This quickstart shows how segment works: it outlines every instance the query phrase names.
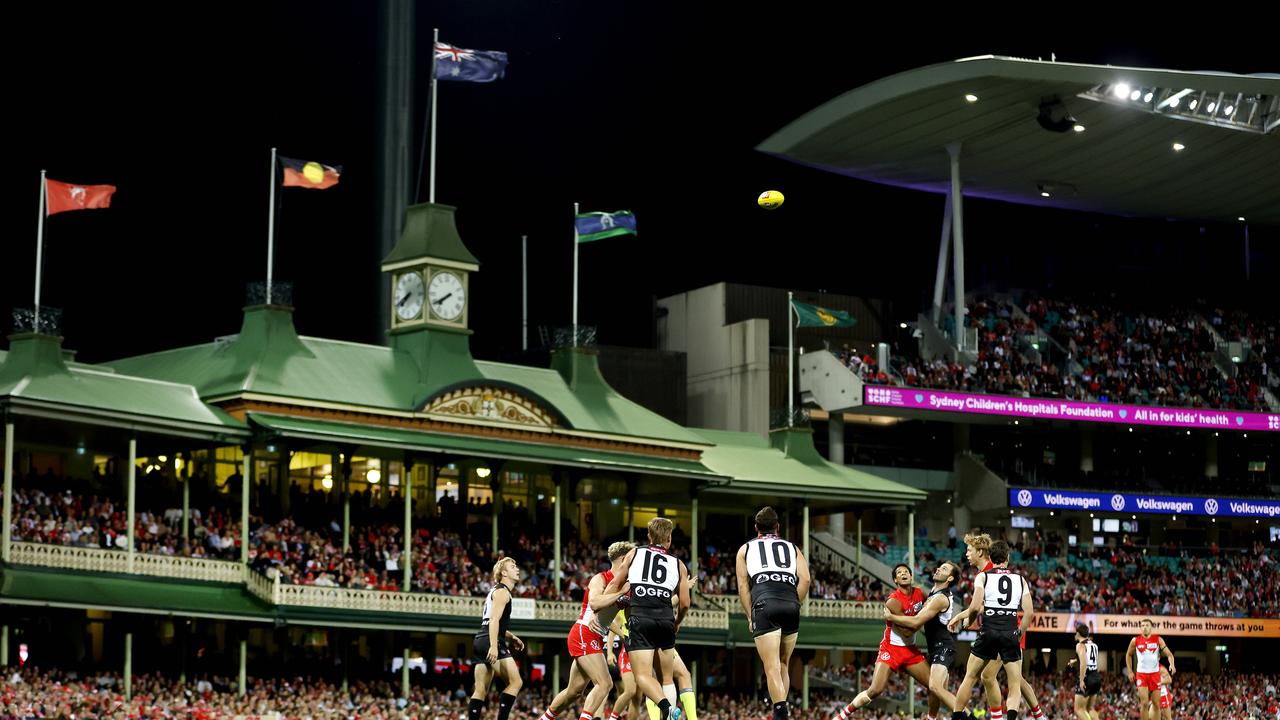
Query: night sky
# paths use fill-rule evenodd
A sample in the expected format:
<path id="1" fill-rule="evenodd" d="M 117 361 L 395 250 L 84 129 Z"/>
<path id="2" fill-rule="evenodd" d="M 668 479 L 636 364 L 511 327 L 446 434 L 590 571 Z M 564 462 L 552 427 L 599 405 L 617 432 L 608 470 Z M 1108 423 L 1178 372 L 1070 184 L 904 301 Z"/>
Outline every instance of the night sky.
<path id="1" fill-rule="evenodd" d="M 843 92 L 897 71 L 987 53 L 1087 62 L 1251 73 L 1277 71 L 1272 49 L 1229 32 L 1203 38 L 1119 20 L 1048 32 L 984 24 L 947 30 L 920 9 L 896 16 L 832 15 L 793 2 L 732 10 L 724 3 L 579 2 L 462 0 L 418 5 L 418 133 L 426 98 L 432 26 L 452 45 L 509 52 L 508 77 L 493 84 L 441 83 L 437 201 L 458 206 L 459 232 L 483 266 L 471 283 L 474 353 L 490 357 L 519 345 L 520 234 L 531 237 L 531 326 L 569 323 L 573 210 L 635 210 L 641 235 L 583 246 L 581 322 L 598 325 L 602 343 L 643 346 L 651 340 L 653 298 L 723 280 L 890 298 L 908 320 L 930 293 L 943 198 L 819 173 L 758 154 L 753 147 L 790 120 Z M 5 50 L 8 148 L 0 219 L 5 245 L 1 310 L 31 305 L 39 169 L 58 180 L 119 185 L 111 210 L 55 215 L 47 224 L 43 304 L 63 309 L 66 345 L 90 362 L 202 342 L 237 331 L 246 282 L 264 278 L 269 147 L 284 155 L 346 166 L 340 186 L 323 192 L 287 189 L 278 221 L 275 277 L 294 282 L 297 326 L 305 334 L 368 342 L 378 341 L 377 241 L 374 232 L 376 2 L 257 2 L 255 12 L 198 12 L 171 5 L 140 10 L 44 3 L 43 16 L 9 26 L 24 48 Z M 965 204 L 968 283 L 1064 290 L 1137 285 L 1151 302 L 1203 299 L 1248 306 L 1272 295 L 1280 275 L 1275 228 L 1253 228 L 1253 282 L 1244 285 L 1241 227 L 1126 220 L 971 200 Z M 755 207 L 755 196 L 770 187 L 787 193 L 786 206 L 769 214 Z M 1150 295 L 1152 277 L 1160 278 L 1169 295 Z"/>

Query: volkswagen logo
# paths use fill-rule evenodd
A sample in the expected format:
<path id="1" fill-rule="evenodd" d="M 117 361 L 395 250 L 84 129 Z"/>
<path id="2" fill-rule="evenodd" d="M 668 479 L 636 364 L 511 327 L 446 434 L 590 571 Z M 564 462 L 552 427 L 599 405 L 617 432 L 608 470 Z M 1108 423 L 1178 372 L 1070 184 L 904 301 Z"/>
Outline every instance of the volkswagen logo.
<path id="1" fill-rule="evenodd" d="M 1120 494 L 1114 494 L 1111 499 L 1111 507 L 1116 511 L 1120 511 L 1124 510 L 1126 503 L 1124 496 Z"/>
<path id="2" fill-rule="evenodd" d="M 1030 490 L 1023 489 L 1018 492 L 1017 496 L 1017 500 L 1020 505 L 1024 507 L 1030 506 L 1033 500 L 1033 496 Z"/>
<path id="3" fill-rule="evenodd" d="M 1215 515 L 1218 511 L 1219 507 L 1218 500 L 1209 497 L 1205 502 L 1205 512 L 1209 515 Z"/>

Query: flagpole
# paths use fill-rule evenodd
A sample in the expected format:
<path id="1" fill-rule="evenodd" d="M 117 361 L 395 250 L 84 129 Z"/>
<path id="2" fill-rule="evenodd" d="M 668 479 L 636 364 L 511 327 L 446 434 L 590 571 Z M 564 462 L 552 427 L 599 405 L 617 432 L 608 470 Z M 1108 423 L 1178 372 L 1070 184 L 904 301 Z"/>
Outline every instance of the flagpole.
<path id="1" fill-rule="evenodd" d="M 787 314 L 788 336 L 788 412 L 787 427 L 792 428 L 794 421 L 795 410 L 794 403 L 794 327 L 791 316 L 794 311 L 793 296 L 793 291 L 788 291 L 788 310 Z"/>
<path id="2" fill-rule="evenodd" d="M 527 251 L 527 235 L 522 235 L 522 350 L 528 351 L 528 306 L 527 283 L 528 274 Z"/>
<path id="3" fill-rule="evenodd" d="M 579 239 L 577 223 L 577 217 L 579 213 L 579 203 L 574 202 L 574 237 L 573 260 L 573 299 L 572 318 L 573 346 L 576 347 L 578 343 L 578 274 L 579 260 L 578 253 Z"/>
<path id="4" fill-rule="evenodd" d="M 266 304 L 272 305 L 273 256 L 274 250 L 274 221 L 276 205 L 275 201 L 276 183 L 277 150 L 274 146 L 271 150 L 270 182 L 269 201 L 269 218 L 266 286 Z"/>
<path id="5" fill-rule="evenodd" d="M 45 206 L 47 194 L 47 188 L 46 171 L 42 169 L 40 175 L 40 186 L 38 202 L 38 227 L 33 310 L 34 316 L 32 331 L 39 334 L 39 324 L 42 268 L 43 232 L 45 216 Z"/>
<path id="6" fill-rule="evenodd" d="M 435 199 L 436 184 L 435 180 L 436 174 L 436 138 L 437 116 L 437 82 L 435 69 L 436 65 L 436 46 L 438 42 L 438 28 L 433 28 L 432 59 L 432 70 L 430 88 L 430 151 L 429 184 L 429 193 L 428 202 L 434 203 Z"/>

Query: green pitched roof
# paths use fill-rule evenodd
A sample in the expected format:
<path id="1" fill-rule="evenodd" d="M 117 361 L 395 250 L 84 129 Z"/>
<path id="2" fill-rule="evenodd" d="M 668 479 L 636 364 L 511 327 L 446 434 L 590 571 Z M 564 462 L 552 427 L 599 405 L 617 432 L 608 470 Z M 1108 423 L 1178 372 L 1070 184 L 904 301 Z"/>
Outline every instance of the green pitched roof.
<path id="1" fill-rule="evenodd" d="M 601 376 L 595 355 L 579 350 L 556 352 L 553 370 L 487 362 L 473 363 L 477 373 L 472 379 L 453 373 L 421 373 L 412 353 L 387 347 L 297 336 L 289 309 L 265 306 L 246 309 L 241 333 L 223 341 L 113 361 L 105 365 L 122 373 L 193 385 L 204 399 L 215 399 L 249 393 L 289 399 L 404 411 L 418 410 L 427 399 L 470 381 L 504 383 L 553 408 L 576 430 L 696 445 L 707 444 L 702 437 L 619 395 Z"/>
<path id="2" fill-rule="evenodd" d="M 62 356 L 60 339 L 41 335 L 12 336 L 10 349 L 0 367 L 0 397 L 14 407 L 38 407 L 74 416 L 83 421 L 99 420 L 108 424 L 150 425 L 157 429 L 185 430 L 216 434 L 243 434 L 247 427 L 219 409 L 205 404 L 192 386 L 127 375 L 79 364 L 66 365 Z"/>
<path id="3" fill-rule="evenodd" d="M 777 430 L 767 439 L 753 433 L 698 429 L 698 433 L 715 446 L 703 452 L 702 461 L 707 468 L 721 475 L 732 477 L 732 482 L 719 490 L 841 499 L 860 502 L 883 502 L 912 503 L 925 499 L 926 493 L 846 466 L 837 465 L 822 458 L 813 446 L 811 432 L 803 429 Z"/>
<path id="4" fill-rule="evenodd" d="M 705 439 L 696 433 L 651 411 L 621 395 L 608 384 L 599 370 L 598 358 L 592 351 L 581 349 L 561 349 L 552 354 L 552 370 L 488 362 L 476 362 L 484 377 L 527 389 L 550 404 L 563 415 L 574 429 L 700 445 L 707 444 Z"/>
<path id="5" fill-rule="evenodd" d="M 379 447 L 457 454 L 624 471 L 637 471 L 657 475 L 708 477 L 716 475 L 696 461 L 665 457 L 599 450 L 558 444 L 526 442 L 429 432 L 401 428 L 336 422 L 252 412 L 248 415 L 253 423 L 285 436 L 322 442 L 349 443 Z"/>

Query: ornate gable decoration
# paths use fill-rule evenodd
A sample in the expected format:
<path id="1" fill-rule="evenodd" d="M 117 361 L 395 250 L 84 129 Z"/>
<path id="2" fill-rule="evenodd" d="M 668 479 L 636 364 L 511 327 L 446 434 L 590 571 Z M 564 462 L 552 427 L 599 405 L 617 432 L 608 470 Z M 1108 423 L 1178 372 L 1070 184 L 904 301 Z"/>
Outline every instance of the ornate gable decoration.
<path id="1" fill-rule="evenodd" d="M 494 421 L 528 427 L 551 428 L 557 425 L 555 416 L 540 405 L 508 389 L 489 386 L 478 386 L 457 389 L 429 401 L 422 410 L 423 413 L 486 421 Z"/>

